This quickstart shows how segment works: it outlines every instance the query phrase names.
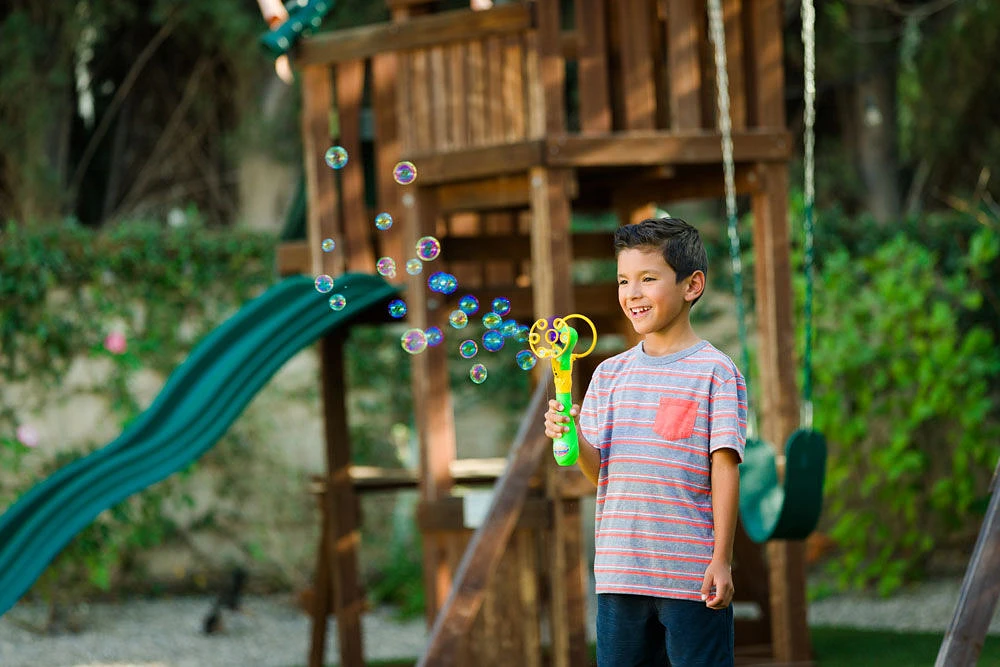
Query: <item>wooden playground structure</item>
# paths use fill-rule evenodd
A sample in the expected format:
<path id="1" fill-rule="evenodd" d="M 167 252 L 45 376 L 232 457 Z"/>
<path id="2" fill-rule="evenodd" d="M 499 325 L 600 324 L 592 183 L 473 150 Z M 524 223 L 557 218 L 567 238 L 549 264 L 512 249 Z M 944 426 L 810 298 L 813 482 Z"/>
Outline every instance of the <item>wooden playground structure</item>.
<path id="1" fill-rule="evenodd" d="M 282 246 L 278 260 L 282 273 L 374 272 L 377 256 L 406 260 L 418 237 L 433 233 L 445 249 L 439 262 L 483 302 L 507 295 L 519 322 L 574 312 L 587 313 L 601 331 L 627 334 L 613 285 L 574 285 L 573 260 L 611 257 L 609 234 L 575 233 L 570 226 L 571 211 L 614 211 L 623 223 L 652 216 L 656 204 L 723 196 L 720 138 L 716 122 L 715 75 L 704 6 L 699 0 L 542 0 L 504 3 L 485 10 L 440 10 L 429 0 L 387 0 L 392 22 L 304 37 L 291 55 L 302 85 L 302 130 L 308 199 L 308 240 Z M 420 665 L 588 665 L 580 499 L 595 492 L 577 471 L 554 465 L 541 426 L 551 377 L 540 371 L 506 464 L 488 469 L 456 459 L 456 427 L 444 348 L 435 347 L 413 357 L 413 394 L 420 446 L 420 472 L 411 476 L 390 470 L 363 476 L 351 464 L 344 402 L 343 331 L 321 342 L 328 470 L 319 487 L 323 508 L 323 535 L 318 554 L 316 607 L 310 665 L 322 665 L 328 614 L 336 614 L 341 665 L 364 665 L 360 621 L 364 601 L 358 578 L 358 494 L 373 488 L 418 487 L 430 642 Z M 799 424 L 793 330 L 787 199 L 792 140 L 786 128 L 782 42 L 782 3 L 777 0 L 723 1 L 737 191 L 750 197 L 754 220 L 758 411 L 766 440 L 781 443 Z M 740 533 L 734 567 L 737 600 L 756 603 L 759 617 L 735 622 L 739 664 L 809 664 L 811 652 L 806 616 L 804 543 L 774 540 L 762 548 Z M 448 298 L 427 294 L 423 277 L 401 273 L 411 327 L 447 326 Z M 474 483 L 493 485 L 491 508 L 479 527 L 470 525 L 456 486 Z M 374 192 L 377 211 L 390 211 L 398 223 L 389 231 L 375 232 L 366 195 Z M 405 158 L 418 166 L 415 184 L 403 188 L 392 180 L 393 165 Z M 346 147 L 352 159 L 337 173 L 325 166 L 323 154 L 334 143 Z M 579 393 L 600 357 L 580 366 Z M 336 237 L 340 253 L 323 254 L 319 240 Z M 375 140 L 362 144 L 364 127 L 370 127 Z"/>

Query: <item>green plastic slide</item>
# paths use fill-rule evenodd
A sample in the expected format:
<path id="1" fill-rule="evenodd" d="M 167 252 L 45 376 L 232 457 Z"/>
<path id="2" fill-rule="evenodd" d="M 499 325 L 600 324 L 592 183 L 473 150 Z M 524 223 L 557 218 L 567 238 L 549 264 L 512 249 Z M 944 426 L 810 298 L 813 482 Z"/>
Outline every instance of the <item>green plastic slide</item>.
<path id="1" fill-rule="evenodd" d="M 346 297 L 346 307 L 336 312 L 327 305 L 328 295 L 318 293 L 309 277 L 299 276 L 286 279 L 246 305 L 203 339 L 169 378 L 151 406 L 108 445 L 61 468 L 31 488 L 0 516 L 0 615 L 5 613 L 21 598 L 63 548 L 102 512 L 189 465 L 213 446 L 278 369 L 296 353 L 329 332 L 382 308 L 399 292 L 377 275 L 347 274 L 338 278 L 330 294 L 341 293 Z"/>

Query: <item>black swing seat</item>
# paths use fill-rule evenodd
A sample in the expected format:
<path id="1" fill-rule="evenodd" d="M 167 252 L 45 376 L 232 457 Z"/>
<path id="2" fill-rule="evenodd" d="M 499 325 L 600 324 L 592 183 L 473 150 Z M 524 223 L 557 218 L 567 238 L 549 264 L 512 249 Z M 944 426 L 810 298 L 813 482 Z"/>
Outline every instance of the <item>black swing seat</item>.
<path id="1" fill-rule="evenodd" d="M 785 468 L 784 483 L 779 482 L 775 449 L 763 440 L 753 439 L 747 440 L 743 462 L 740 467 L 740 515 L 745 531 L 752 540 L 758 543 L 773 539 L 801 540 L 805 538 L 815 529 L 821 512 L 827 451 L 825 438 L 819 432 L 807 429 L 798 429 L 788 438 L 785 448 Z"/>

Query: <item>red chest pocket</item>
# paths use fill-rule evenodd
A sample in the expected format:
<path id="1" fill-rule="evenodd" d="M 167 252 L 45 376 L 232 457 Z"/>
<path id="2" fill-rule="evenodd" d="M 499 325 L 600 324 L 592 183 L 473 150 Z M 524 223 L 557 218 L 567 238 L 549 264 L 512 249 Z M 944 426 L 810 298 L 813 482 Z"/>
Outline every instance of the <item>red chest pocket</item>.
<path id="1" fill-rule="evenodd" d="M 698 411 L 698 401 L 668 397 L 661 397 L 653 429 L 660 436 L 668 440 L 679 440 L 689 438 L 693 433 Z"/>

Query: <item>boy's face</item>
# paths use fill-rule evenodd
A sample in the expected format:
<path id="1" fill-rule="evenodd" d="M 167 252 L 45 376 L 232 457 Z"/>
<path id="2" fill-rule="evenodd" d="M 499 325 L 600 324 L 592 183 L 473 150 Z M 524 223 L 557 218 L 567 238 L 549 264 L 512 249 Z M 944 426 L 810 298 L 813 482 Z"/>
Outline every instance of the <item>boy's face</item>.
<path id="1" fill-rule="evenodd" d="M 700 295 L 704 287 L 704 274 L 698 271 L 677 283 L 675 271 L 664 259 L 658 248 L 633 248 L 621 251 L 618 255 L 618 294 L 621 307 L 637 333 L 643 335 L 669 332 L 677 326 L 686 326 L 688 304 Z"/>

